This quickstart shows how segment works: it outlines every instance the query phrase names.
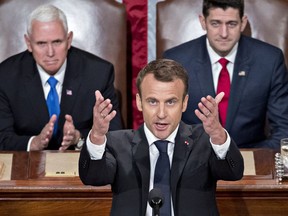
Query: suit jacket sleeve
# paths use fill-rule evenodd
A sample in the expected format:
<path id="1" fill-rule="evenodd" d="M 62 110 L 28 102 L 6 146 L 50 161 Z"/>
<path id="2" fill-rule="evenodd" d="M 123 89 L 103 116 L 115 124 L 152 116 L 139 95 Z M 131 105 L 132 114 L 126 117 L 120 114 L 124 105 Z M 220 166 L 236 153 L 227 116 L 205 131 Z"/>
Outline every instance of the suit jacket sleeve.
<path id="1" fill-rule="evenodd" d="M 229 149 L 224 160 L 218 159 L 214 151 L 212 151 L 213 155 L 210 159 L 209 164 L 210 162 L 211 171 L 213 174 L 215 179 L 218 180 L 228 180 L 226 181 L 233 180 L 239 180 L 243 177 L 244 169 L 244 163 L 243 158 L 235 142 L 231 139 L 231 141 Z"/>
<path id="2" fill-rule="evenodd" d="M 36 68 L 33 68 L 34 62 L 30 54 L 26 51 L 10 58 L 4 61 L 0 64 L 0 150 L 21 150 L 26 151 L 28 142 L 31 137 L 37 133 L 25 133 L 27 128 L 33 132 L 39 125 L 34 123 L 37 122 L 40 124 L 49 120 L 46 116 L 48 113 L 44 98 L 39 75 L 34 73 Z M 38 113 L 41 118 L 38 118 L 34 109 L 26 109 L 26 104 L 30 104 L 31 100 L 42 102 L 39 98 L 42 98 L 44 105 L 44 109 L 37 109 Z M 32 87 L 32 91 L 35 92 L 33 98 L 28 95 L 24 95 L 28 92 L 23 90 L 26 89 L 26 84 Z M 22 133 L 16 132 L 21 128 Z M 22 73 L 24 71 L 27 73 Z M 29 82 L 25 81 L 29 80 Z"/>
<path id="3" fill-rule="evenodd" d="M 271 84 L 267 107 L 267 112 L 268 124 L 267 128 L 271 128 L 270 132 L 267 139 L 255 144 L 256 147 L 267 147 L 279 150 L 280 140 L 288 136 L 288 77 L 288 73 L 286 65 L 285 67 L 285 62 L 283 53 L 279 50 L 278 54 L 272 58 L 275 59 L 273 68 Z"/>
<path id="4" fill-rule="evenodd" d="M 101 186 L 109 184 L 113 184 L 114 175 L 116 172 L 116 162 L 114 158 L 110 153 L 106 151 L 104 154 L 105 154 L 101 160 L 91 160 L 86 144 L 82 148 L 79 160 L 79 175 L 82 182 L 87 185 Z"/>

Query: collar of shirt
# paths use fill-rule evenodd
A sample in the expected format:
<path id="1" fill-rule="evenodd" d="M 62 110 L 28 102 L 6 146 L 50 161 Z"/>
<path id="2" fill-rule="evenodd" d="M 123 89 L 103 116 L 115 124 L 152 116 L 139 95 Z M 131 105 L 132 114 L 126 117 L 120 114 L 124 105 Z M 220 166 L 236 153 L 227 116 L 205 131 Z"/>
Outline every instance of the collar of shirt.
<path id="1" fill-rule="evenodd" d="M 220 63 L 218 62 L 221 57 L 216 53 L 210 45 L 210 44 L 207 38 L 206 40 L 207 50 L 210 58 L 212 71 L 212 75 L 213 79 L 215 93 L 217 90 L 218 80 L 222 67 Z M 229 73 L 230 78 L 230 82 L 232 82 L 234 66 L 234 64 L 237 52 L 238 47 L 238 43 L 236 43 L 234 47 L 232 49 L 230 53 L 226 56 L 225 57 L 229 62 L 228 66 L 227 64 L 227 69 Z"/>
<path id="2" fill-rule="evenodd" d="M 214 50 L 211 46 L 208 39 L 206 39 L 206 43 L 208 52 L 210 59 L 212 65 L 216 63 L 218 63 L 219 59 L 223 57 L 221 56 L 219 56 Z M 234 64 L 235 60 L 238 47 L 238 43 L 236 43 L 228 55 L 225 56 L 225 57 L 229 62 L 230 63 Z"/>
<path id="3" fill-rule="evenodd" d="M 150 146 L 156 141 L 160 139 L 155 136 L 154 135 L 148 128 L 145 122 L 144 124 L 144 132 L 148 141 L 149 146 Z M 176 128 L 165 140 L 169 141 L 169 143 L 173 143 L 174 145 L 175 141 L 175 138 L 179 128 L 179 124 Z"/>
<path id="4" fill-rule="evenodd" d="M 57 85 L 56 86 L 57 91 L 59 98 L 59 102 L 61 99 L 62 88 L 63 84 L 64 78 L 67 62 L 67 60 L 65 60 L 65 61 L 59 70 L 54 76 L 58 81 Z M 50 87 L 47 81 L 50 77 L 50 75 L 46 72 L 45 72 L 41 66 L 37 64 L 37 68 L 39 73 L 42 84 L 43 90 L 44 90 L 45 98 L 47 98 L 48 92 L 49 94 Z"/>

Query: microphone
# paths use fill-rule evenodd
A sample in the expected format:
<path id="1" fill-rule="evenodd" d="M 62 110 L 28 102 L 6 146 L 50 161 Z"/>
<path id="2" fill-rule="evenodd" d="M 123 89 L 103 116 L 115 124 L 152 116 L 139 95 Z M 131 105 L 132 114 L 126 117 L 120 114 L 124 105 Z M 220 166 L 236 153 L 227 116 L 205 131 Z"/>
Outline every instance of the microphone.
<path id="1" fill-rule="evenodd" d="M 160 209 L 164 203 L 164 197 L 161 190 L 159 188 L 156 188 L 152 189 L 149 193 L 148 199 L 149 203 L 149 205 L 152 207 L 153 211 L 153 216 L 159 216 L 160 214 Z"/>

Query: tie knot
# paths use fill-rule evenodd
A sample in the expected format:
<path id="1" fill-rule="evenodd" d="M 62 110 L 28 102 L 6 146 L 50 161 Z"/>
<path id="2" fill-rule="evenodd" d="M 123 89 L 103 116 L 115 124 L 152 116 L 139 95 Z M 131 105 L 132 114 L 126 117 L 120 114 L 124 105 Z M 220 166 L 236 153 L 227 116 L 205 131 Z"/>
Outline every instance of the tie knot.
<path id="1" fill-rule="evenodd" d="M 218 62 L 223 66 L 221 67 L 226 67 L 229 61 L 225 58 L 220 58 Z"/>
<path id="2" fill-rule="evenodd" d="M 48 82 L 51 87 L 54 88 L 55 88 L 56 84 L 57 84 L 58 80 L 53 77 L 50 77 L 47 82 Z"/>
<path id="3" fill-rule="evenodd" d="M 168 141 L 164 140 L 157 140 L 159 141 L 155 141 L 154 144 L 155 144 L 157 148 L 160 153 L 167 153 L 167 151 Z"/>

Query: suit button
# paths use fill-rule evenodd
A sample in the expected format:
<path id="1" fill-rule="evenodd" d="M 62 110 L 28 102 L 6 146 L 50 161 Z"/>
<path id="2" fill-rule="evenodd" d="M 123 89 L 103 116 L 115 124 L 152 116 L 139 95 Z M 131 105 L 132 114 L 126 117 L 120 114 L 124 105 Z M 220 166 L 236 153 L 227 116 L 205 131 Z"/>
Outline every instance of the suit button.
<path id="1" fill-rule="evenodd" d="M 235 164 L 233 160 L 231 159 L 230 158 L 230 163 L 233 168 L 235 167 Z"/>

